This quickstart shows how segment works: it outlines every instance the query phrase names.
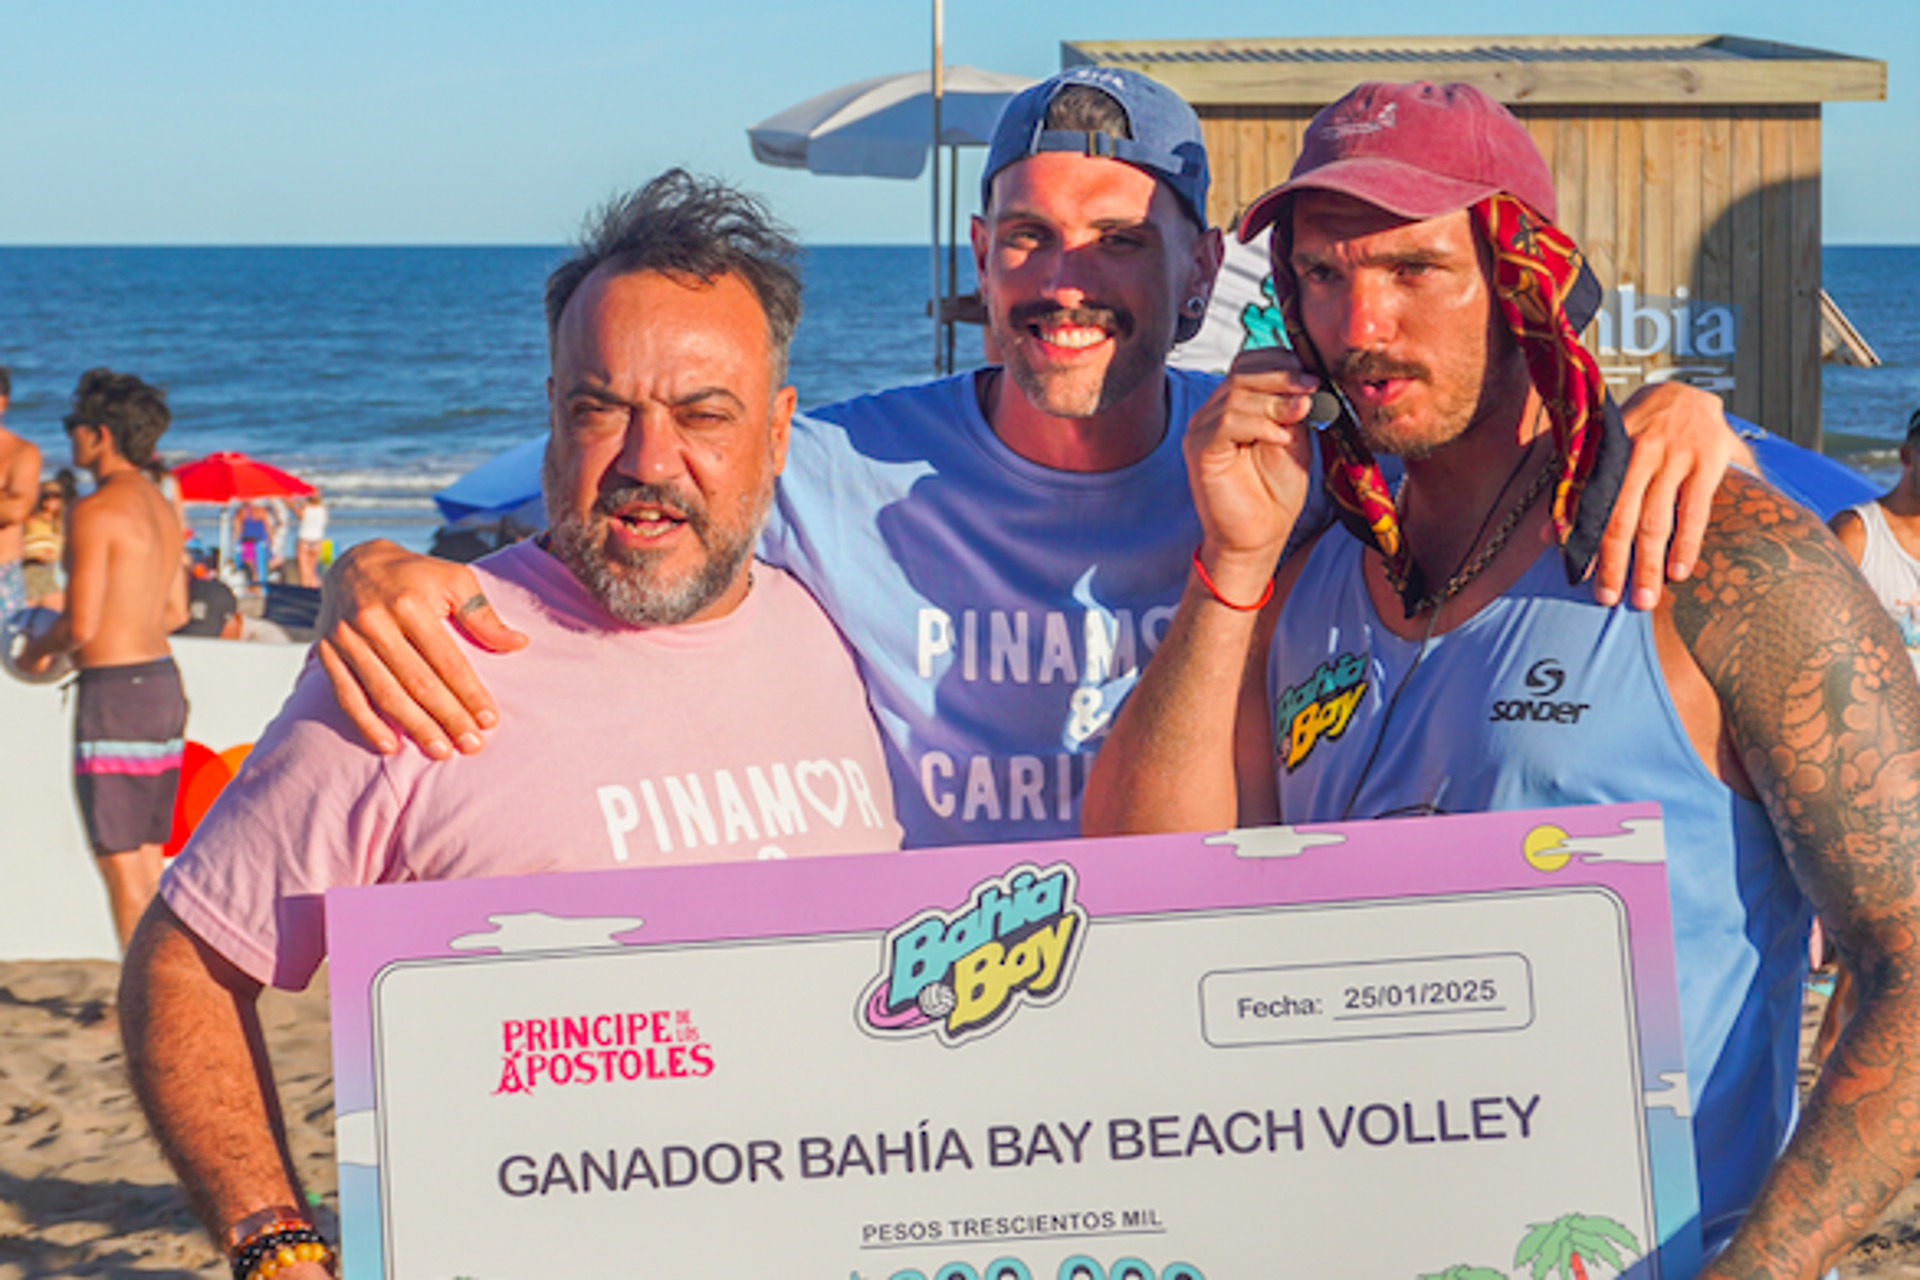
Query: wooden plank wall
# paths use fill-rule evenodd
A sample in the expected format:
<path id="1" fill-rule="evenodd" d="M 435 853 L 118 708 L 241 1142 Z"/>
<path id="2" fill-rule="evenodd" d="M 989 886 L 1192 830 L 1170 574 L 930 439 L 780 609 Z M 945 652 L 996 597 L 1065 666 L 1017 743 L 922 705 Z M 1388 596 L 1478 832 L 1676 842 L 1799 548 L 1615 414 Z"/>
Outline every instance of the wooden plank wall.
<path id="1" fill-rule="evenodd" d="M 1730 409 L 1800 443 L 1818 446 L 1820 416 L 1819 295 L 1820 280 L 1820 114 L 1818 105 L 1767 107 L 1688 108 L 1536 107 L 1520 111 L 1555 175 L 1561 207 L 1559 221 L 1582 245 L 1603 282 L 1612 290 L 1631 283 L 1639 298 L 1674 299 L 1665 309 L 1684 302 L 1693 317 L 1712 305 L 1732 305 L 1739 316 L 1738 345 L 1730 370 L 1694 374 L 1695 380 L 1731 380 Z M 1303 108 L 1201 107 L 1200 112 L 1215 178 L 1208 214 L 1224 227 L 1255 197 L 1285 179 L 1311 111 Z M 1604 367 L 1674 365 L 1672 356 L 1620 356 L 1602 357 Z M 1679 365 L 1697 370 L 1720 362 L 1680 356 Z"/>
<path id="2" fill-rule="evenodd" d="M 1226 228 L 1253 199 L 1285 179 L 1298 152 L 1301 134 L 1313 114 L 1312 110 L 1259 107 L 1213 107 L 1200 110 L 1203 135 L 1207 147 L 1212 180 L 1208 206 L 1209 220 L 1215 225 Z"/>

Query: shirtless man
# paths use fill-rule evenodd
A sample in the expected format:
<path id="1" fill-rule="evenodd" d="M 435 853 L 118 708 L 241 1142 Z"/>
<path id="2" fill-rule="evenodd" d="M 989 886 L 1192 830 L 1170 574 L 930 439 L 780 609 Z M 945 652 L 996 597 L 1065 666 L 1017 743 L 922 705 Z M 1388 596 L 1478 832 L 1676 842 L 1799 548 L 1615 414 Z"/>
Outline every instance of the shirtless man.
<path id="1" fill-rule="evenodd" d="M 23 549 L 22 525 L 34 509 L 38 497 L 41 457 L 37 447 L 5 428 L 4 419 L 10 397 L 10 375 L 4 367 L 0 367 L 0 620 L 27 605 L 22 565 Z"/>
<path id="2" fill-rule="evenodd" d="M 163 865 L 162 848 L 170 831 L 184 740 L 186 705 L 167 635 L 187 619 L 187 592 L 179 555 L 181 527 L 170 503 L 140 471 L 171 419 L 163 394 L 135 377 L 97 368 L 82 375 L 65 421 L 74 463 L 94 476 L 95 491 L 72 506 L 65 554 L 69 581 L 65 610 L 53 627 L 27 645 L 18 664 L 29 672 L 44 670 L 58 655 L 71 652 L 80 671 L 76 701 L 74 769 L 77 801 L 109 896 L 115 927 L 123 949 L 157 887 Z"/>

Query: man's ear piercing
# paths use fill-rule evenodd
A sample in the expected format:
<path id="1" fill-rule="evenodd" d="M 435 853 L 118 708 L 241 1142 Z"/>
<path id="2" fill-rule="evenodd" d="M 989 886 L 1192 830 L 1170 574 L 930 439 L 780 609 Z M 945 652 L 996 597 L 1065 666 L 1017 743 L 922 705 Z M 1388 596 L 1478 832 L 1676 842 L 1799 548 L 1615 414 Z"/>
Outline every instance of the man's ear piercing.
<path id="1" fill-rule="evenodd" d="M 1204 314 L 1208 302 L 1203 296 L 1195 295 L 1189 297 L 1183 305 L 1184 313 L 1195 318 Z"/>

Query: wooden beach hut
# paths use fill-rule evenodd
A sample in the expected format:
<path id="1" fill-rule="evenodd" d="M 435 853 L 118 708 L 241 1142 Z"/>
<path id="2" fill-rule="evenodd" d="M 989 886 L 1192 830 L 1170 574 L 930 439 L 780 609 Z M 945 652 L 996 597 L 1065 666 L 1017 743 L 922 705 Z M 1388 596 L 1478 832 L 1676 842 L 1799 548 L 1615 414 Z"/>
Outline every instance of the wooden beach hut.
<path id="1" fill-rule="evenodd" d="M 1201 118 L 1215 175 L 1209 217 L 1226 226 L 1256 196 L 1285 178 L 1311 115 L 1357 83 L 1371 79 L 1472 82 L 1506 104 L 1528 125 L 1556 175 L 1561 223 L 1582 244 L 1609 291 L 1606 307 L 1587 337 L 1618 396 L 1648 380 L 1678 377 L 1722 393 L 1731 410 L 1807 446 L 1818 447 L 1821 416 L 1821 112 L 1823 102 L 1885 99 L 1887 65 L 1881 61 L 1725 35 L 1089 41 L 1063 44 L 1062 65 L 1098 64 L 1132 68 L 1168 84 L 1194 105 Z"/>

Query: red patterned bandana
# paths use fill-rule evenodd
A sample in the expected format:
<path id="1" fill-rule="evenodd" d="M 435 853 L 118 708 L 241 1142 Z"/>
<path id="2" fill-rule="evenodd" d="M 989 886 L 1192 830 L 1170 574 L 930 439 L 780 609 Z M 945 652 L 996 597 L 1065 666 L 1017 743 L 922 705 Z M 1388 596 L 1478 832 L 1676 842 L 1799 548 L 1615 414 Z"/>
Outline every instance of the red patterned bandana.
<path id="1" fill-rule="evenodd" d="M 1590 568 L 1625 471 L 1630 443 L 1594 360 L 1577 338 L 1602 301 L 1599 283 L 1572 239 L 1519 199 L 1497 193 L 1470 207 L 1475 231 L 1492 247 L 1495 294 L 1500 310 L 1519 345 L 1550 422 L 1562 470 L 1552 490 L 1552 517 L 1571 583 L 1582 580 Z M 1340 519 L 1353 534 L 1382 555 L 1410 613 L 1428 596 L 1428 587 L 1401 534 L 1393 495 L 1355 425 L 1343 416 L 1319 434 L 1328 489 Z M 1274 225 L 1273 280 L 1291 344 L 1317 375 L 1326 372 L 1300 321 L 1298 290 L 1290 267 L 1292 218 L 1283 215 Z"/>

